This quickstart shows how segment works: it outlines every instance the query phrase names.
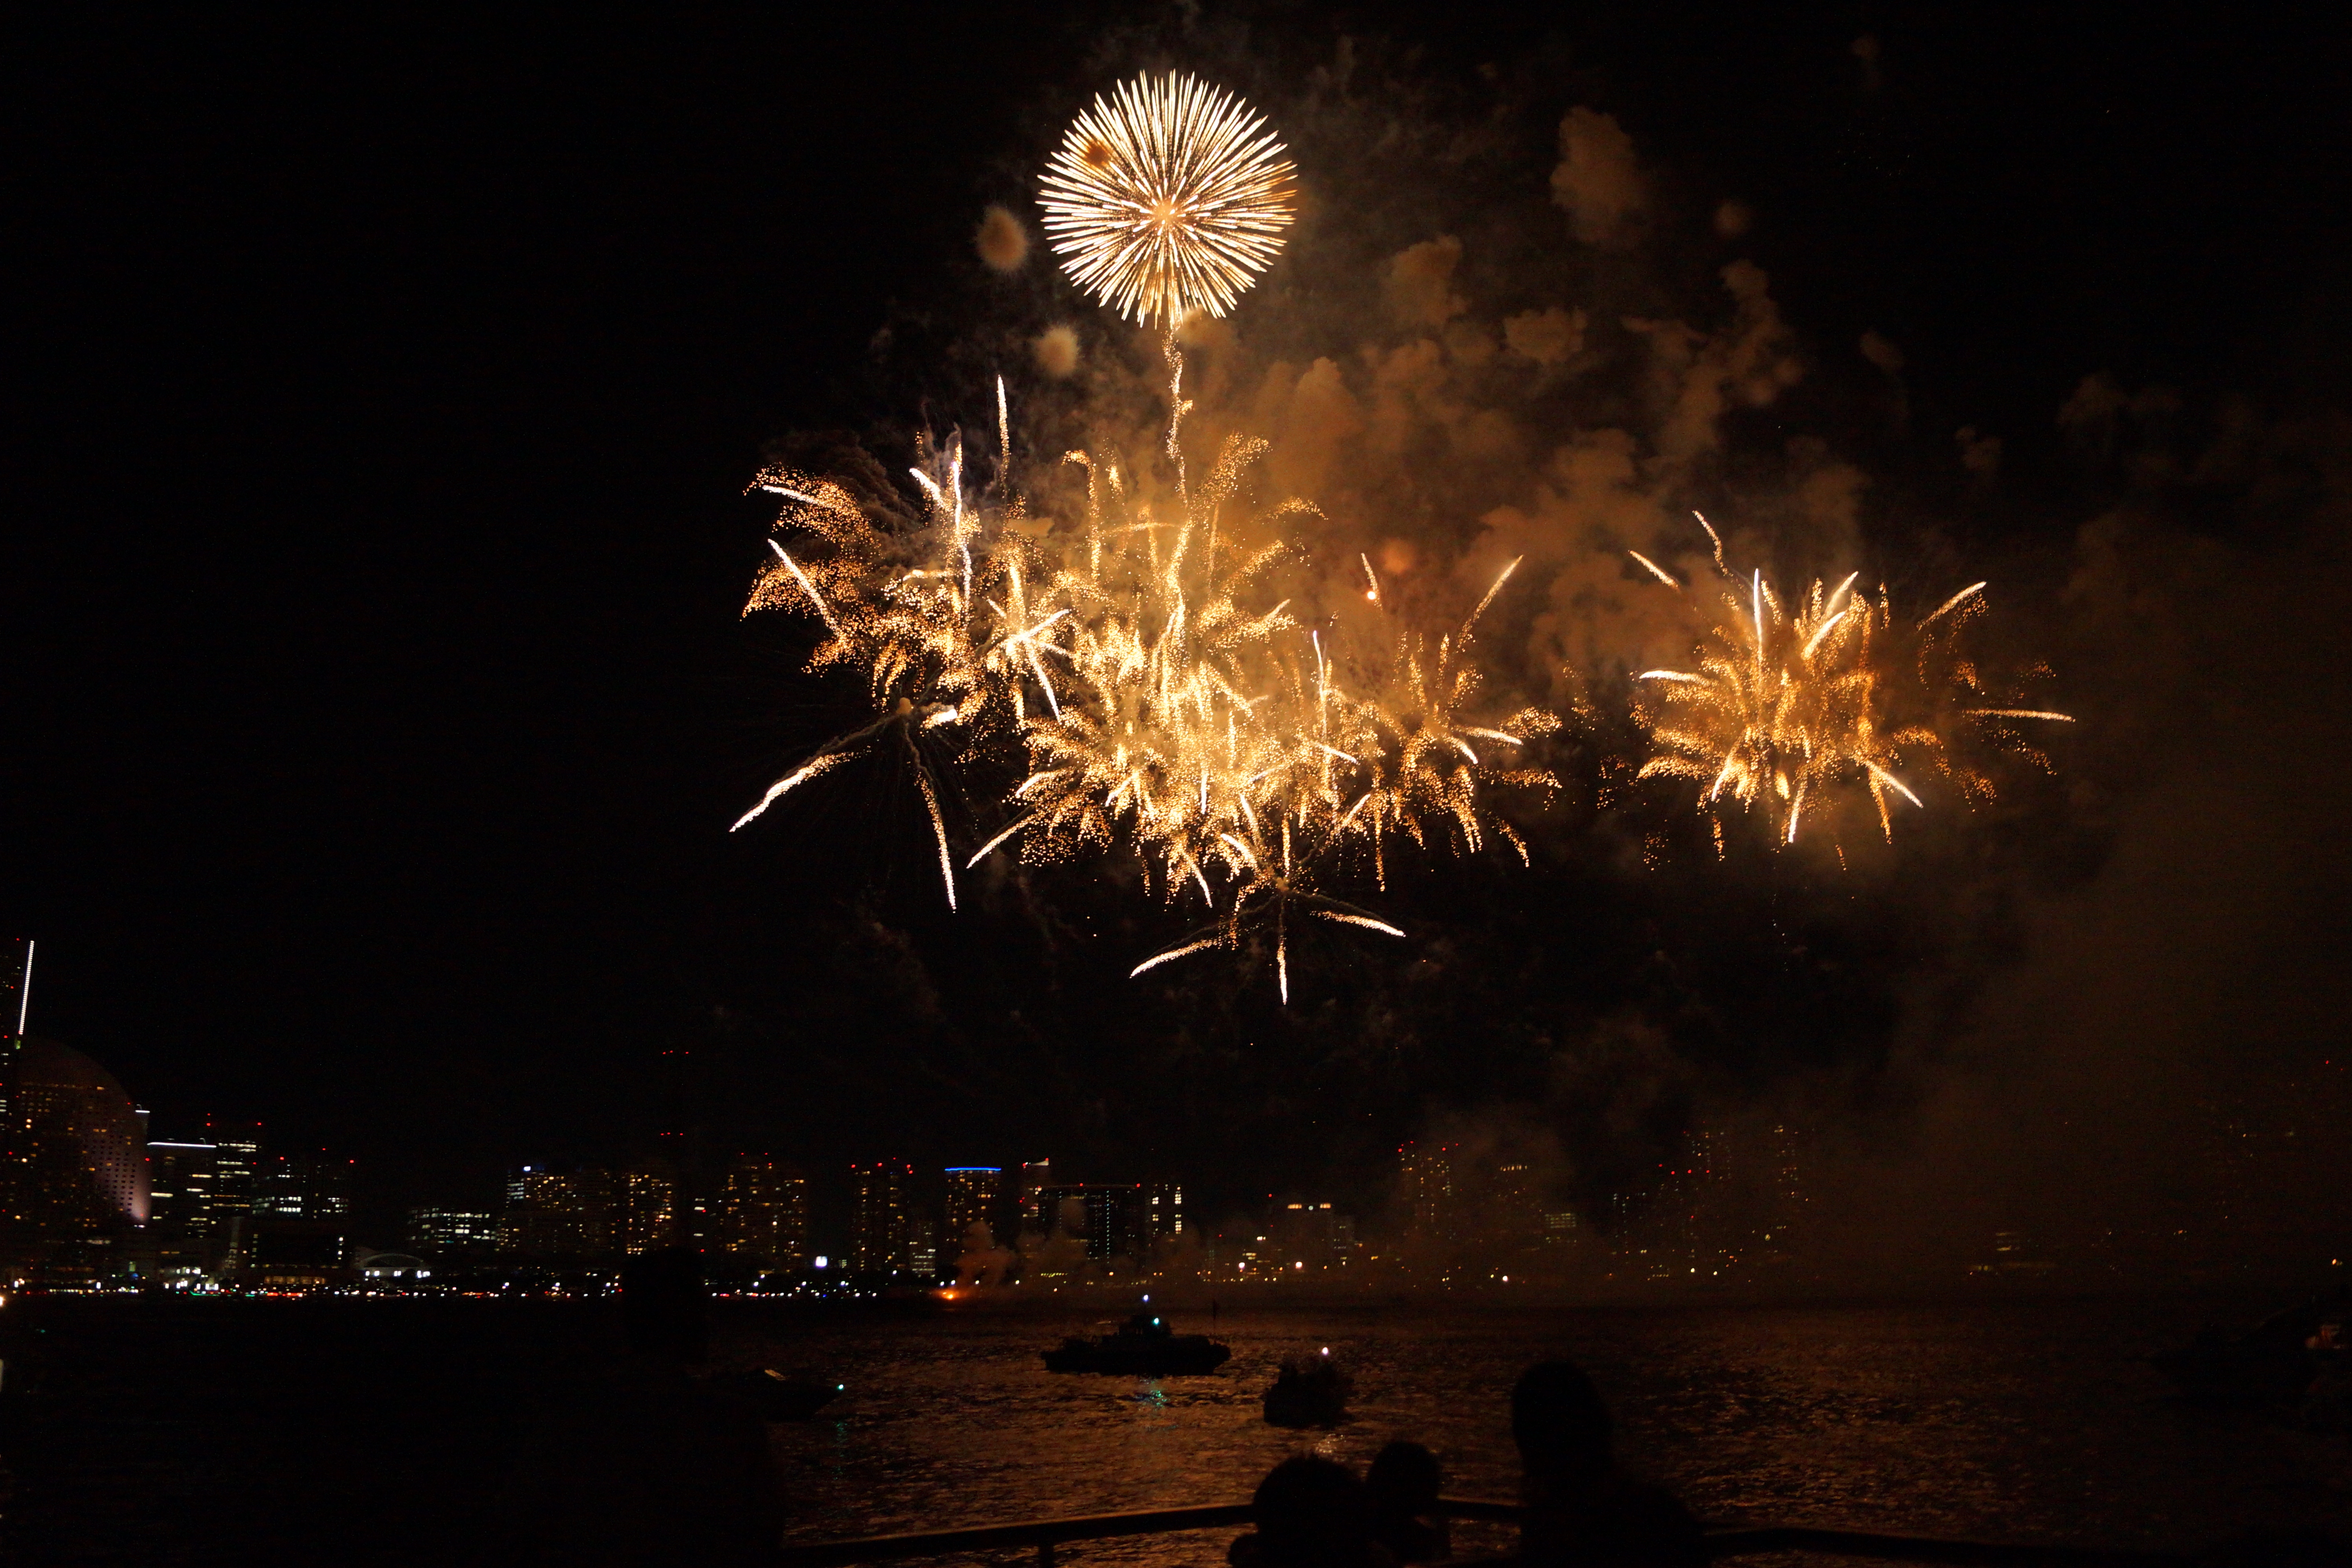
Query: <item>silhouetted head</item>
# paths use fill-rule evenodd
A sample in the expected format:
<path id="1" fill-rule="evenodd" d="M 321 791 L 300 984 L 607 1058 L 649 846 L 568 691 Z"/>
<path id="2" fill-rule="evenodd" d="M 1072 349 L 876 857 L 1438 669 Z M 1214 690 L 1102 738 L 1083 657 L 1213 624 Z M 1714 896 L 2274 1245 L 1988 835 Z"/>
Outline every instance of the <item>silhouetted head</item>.
<path id="1" fill-rule="evenodd" d="M 1360 1568 L 1368 1553 L 1372 1533 L 1365 1488 L 1345 1466 L 1323 1458 L 1302 1455 L 1283 1461 L 1268 1473 L 1254 1494 L 1253 1508 L 1262 1562 L 1271 1568 Z"/>
<path id="2" fill-rule="evenodd" d="M 1541 1363 L 1526 1370 L 1512 1393 L 1512 1431 L 1525 1468 L 1596 1477 L 1611 1467 L 1612 1423 L 1607 1409 L 1590 1377 L 1573 1363 L 1563 1360 Z"/>
<path id="3" fill-rule="evenodd" d="M 624 1265 L 621 1278 L 623 1313 L 628 1346 L 634 1352 L 697 1363 L 706 1358 L 708 1345 L 706 1299 L 700 1258 L 691 1251 L 675 1247 L 632 1258 Z"/>
<path id="4" fill-rule="evenodd" d="M 1442 1488 L 1442 1471 L 1436 1458 L 1424 1447 L 1412 1441 L 1391 1441 L 1376 1455 L 1370 1467 L 1366 1483 L 1372 1508 L 1377 1513 L 1415 1516 L 1434 1513 Z"/>

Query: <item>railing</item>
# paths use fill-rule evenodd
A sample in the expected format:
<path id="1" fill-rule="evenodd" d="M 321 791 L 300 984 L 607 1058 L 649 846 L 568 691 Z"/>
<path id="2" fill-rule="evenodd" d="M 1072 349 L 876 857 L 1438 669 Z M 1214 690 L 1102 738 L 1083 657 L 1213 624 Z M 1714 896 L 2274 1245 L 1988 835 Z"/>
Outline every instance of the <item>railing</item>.
<path id="1" fill-rule="evenodd" d="M 1037 1568 L 1055 1568 L 1056 1546 L 1068 1542 L 1248 1525 L 1253 1516 L 1249 1503 L 1153 1510 L 824 1542 L 784 1547 L 780 1557 L 781 1568 L 839 1568 L 902 1559 L 1034 1549 Z M 1710 1558 L 1794 1552 L 1976 1568 L 2178 1568 L 2188 1560 L 2172 1554 L 1983 1542 L 1789 1526 L 1710 1528 L 1704 1538 Z M 1439 1508 L 1450 1518 L 1509 1524 L 1518 1522 L 1523 1510 L 1516 1503 L 1468 1499 L 1443 1499 Z"/>

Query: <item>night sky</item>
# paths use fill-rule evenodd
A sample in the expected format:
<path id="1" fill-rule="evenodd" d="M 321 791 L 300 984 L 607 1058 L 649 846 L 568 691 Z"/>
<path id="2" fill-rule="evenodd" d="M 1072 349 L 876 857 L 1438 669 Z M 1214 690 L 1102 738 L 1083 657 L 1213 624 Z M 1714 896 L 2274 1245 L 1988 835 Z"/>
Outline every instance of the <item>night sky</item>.
<path id="1" fill-rule="evenodd" d="M 2217 1060 L 2291 1077 L 2338 1045 L 2344 843 L 2343 367 L 2352 345 L 2352 149 L 2344 40 L 2241 8 L 2139 7 L 2126 28 L 2002 7 L 1857 5 L 1785 24 L 1767 9 L 1265 6 L 1106 12 L 807 6 L 598 17 L 174 19 L 100 9 L 19 46 L 8 104 L 5 501 L 0 927 L 39 939 L 32 1029 L 89 1050 L 173 1132 L 210 1114 L 263 1119 L 274 1142 L 354 1155 L 378 1199 L 483 1201 L 508 1163 L 625 1158 L 681 1117 L 715 1149 L 765 1148 L 828 1170 L 853 1157 L 1005 1163 L 1046 1153 L 1090 1176 L 1186 1175 L 1213 1209 L 1281 1184 L 1375 1194 L 1380 1152 L 1404 1136 L 1472 1125 L 1549 1139 L 1585 1189 L 1641 1161 L 1694 1105 L 1776 1105 L 1791 1086 L 1878 1159 L 1967 1142 L 1942 1074 L 2055 1063 L 2037 1096 L 2168 1102 L 2210 1090 Z M 1000 300 L 971 243 L 988 202 L 1028 212 L 1027 179 L 1072 110 L 1136 64 L 1195 65 L 1258 97 L 1333 58 L 1342 38 L 1425 93 L 1396 113 L 1465 127 L 1507 101 L 1538 196 L 1560 114 L 1589 103 L 1623 122 L 1677 223 L 1736 197 L 1759 216 L 1746 244 L 1813 370 L 1788 427 L 1742 437 L 1775 460 L 1803 433 L 1871 474 L 1867 538 L 1931 515 L 1935 583 L 1993 574 L 2087 737 L 1969 830 L 1926 827 L 1847 886 L 1793 857 L 1638 871 L 1572 782 L 1530 872 L 1488 862 L 1408 876 L 1384 906 L 1416 931 L 1411 953 L 1337 942 L 1307 953 L 1300 1005 L 1276 1009 L 1265 973 L 1228 963 L 1128 983 L 1168 919 L 1084 871 L 982 879 L 959 916 L 940 909 L 912 795 L 882 773 L 808 800 L 775 832 L 725 832 L 767 781 L 862 711 L 856 689 L 798 674 L 804 632 L 738 616 L 772 510 L 740 493 L 771 442 L 854 430 L 876 448 L 924 416 L 977 418 L 974 344 Z M 2143 1009 L 2185 1017 L 2188 1038 L 2148 1054 L 2068 1046 Z M 2084 526 L 2119 515 L 2135 586 L 2103 597 Z M 1973 488 L 1953 455 L 1961 426 L 2001 438 L 1999 485 Z M 2058 415 L 2101 372 L 2124 405 L 2103 424 Z M 1901 345 L 1899 375 L 1856 354 L 1864 331 Z M 1681 290 L 1667 226 L 1657 288 Z"/>

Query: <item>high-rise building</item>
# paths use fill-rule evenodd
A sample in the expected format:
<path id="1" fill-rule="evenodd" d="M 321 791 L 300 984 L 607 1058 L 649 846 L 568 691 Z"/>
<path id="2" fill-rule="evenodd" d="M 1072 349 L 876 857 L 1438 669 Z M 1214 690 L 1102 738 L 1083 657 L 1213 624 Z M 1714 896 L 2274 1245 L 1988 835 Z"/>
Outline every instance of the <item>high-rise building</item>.
<path id="1" fill-rule="evenodd" d="M 1023 1236 L 1044 1237 L 1056 1230 L 1054 1215 L 1048 1210 L 1041 1194 L 1055 1184 L 1050 1159 L 1024 1163 L 1021 1168 L 1019 1229 Z"/>
<path id="2" fill-rule="evenodd" d="M 263 1166 L 254 1187 L 247 1230 L 240 1259 L 240 1275 L 267 1291 L 319 1290 L 341 1279 L 349 1249 L 350 1183 L 351 1161 L 335 1161 L 323 1153 L 278 1155 Z"/>
<path id="3" fill-rule="evenodd" d="M 1155 1250 L 1171 1244 L 1185 1235 L 1184 1194 L 1181 1183 L 1157 1181 L 1143 1183 L 1139 1192 L 1136 1226 L 1146 1250 Z"/>
<path id="4" fill-rule="evenodd" d="M 519 1168 L 508 1184 L 509 1200 L 500 1221 L 499 1250 L 520 1257 L 548 1261 L 579 1261 L 614 1257 L 623 1250 L 624 1192 L 622 1181 L 611 1172 L 593 1168 L 561 1173 L 541 1165 Z"/>
<path id="5" fill-rule="evenodd" d="M 491 1252 L 499 1242 L 498 1216 L 486 1212 L 456 1210 L 437 1207 L 417 1207 L 408 1210 L 405 1244 L 412 1253 L 429 1259 Z"/>
<path id="6" fill-rule="evenodd" d="M 1302 1200 L 1274 1206 L 1268 1214 L 1265 1236 L 1258 1238 L 1268 1245 L 1270 1258 L 1279 1267 L 1306 1274 L 1351 1264 L 1356 1248 L 1354 1216 L 1335 1209 L 1331 1203 Z"/>
<path id="7" fill-rule="evenodd" d="M 946 1225 L 942 1251 L 950 1254 L 950 1263 L 976 1240 L 982 1250 L 994 1246 L 992 1213 L 1000 1191 L 1003 1173 L 999 1167 L 950 1167 L 944 1171 L 947 1182 Z M 972 1237 L 975 1226 L 987 1234 L 982 1237 Z"/>
<path id="8" fill-rule="evenodd" d="M 1408 1143 L 1399 1150 L 1401 1169 L 1400 1195 L 1407 1212 L 1407 1234 L 1414 1240 L 1425 1243 L 1443 1243 L 1454 1240 L 1457 1222 L 1454 1164 L 1459 1147 L 1452 1144 L 1425 1144 Z"/>
<path id="9" fill-rule="evenodd" d="M 1038 1228 L 1028 1230 L 1032 1236 L 1065 1236 L 1083 1242 L 1087 1258 L 1093 1260 L 1140 1257 L 1148 1250 L 1150 1240 L 1144 1187 L 1131 1184 L 1062 1184 L 1038 1188 L 1024 1206 L 1034 1208 Z"/>
<path id="10" fill-rule="evenodd" d="M 35 945 L 31 940 L 19 938 L 0 944 L 0 1037 L 22 1037 L 26 1027 L 31 972 Z M 0 1106 L 0 1115 L 5 1115 L 5 1106 Z"/>
<path id="11" fill-rule="evenodd" d="M 941 1271 L 940 1224 L 925 1215 L 909 1218 L 903 1255 L 903 1270 L 919 1279 L 927 1280 L 938 1278 Z"/>
<path id="12" fill-rule="evenodd" d="M 0 1098 L 7 1110 L 0 1124 L 0 1258 L 15 1268 L 63 1282 L 94 1279 L 112 1271 L 119 1244 L 150 1217 L 143 1131 L 135 1107 L 112 1077 L 89 1058 L 59 1045 L 12 1034 L 0 1037 Z"/>
<path id="13" fill-rule="evenodd" d="M 1541 1246 L 1545 1235 L 1541 1183 L 1534 1166 L 1525 1162 L 1509 1161 L 1496 1166 L 1486 1211 L 1479 1218 L 1495 1259 L 1507 1268 L 1513 1258 Z"/>
<path id="14" fill-rule="evenodd" d="M 268 1161 L 257 1173 L 249 1209 L 256 1219 L 314 1219 L 347 1217 L 351 1210 L 351 1160 L 336 1161 L 322 1152 L 317 1154 L 281 1154 Z"/>
<path id="15" fill-rule="evenodd" d="M 1084 1240 L 1087 1227 L 1085 1202 L 1087 1187 L 1082 1184 L 1058 1184 L 1039 1187 L 1024 1200 L 1024 1209 L 1034 1208 L 1036 1216 L 1034 1225 L 1024 1213 L 1024 1228 L 1028 1234 L 1047 1237 L 1067 1237 Z"/>
<path id="16" fill-rule="evenodd" d="M 657 1164 L 642 1164 L 630 1169 L 619 1178 L 621 1207 L 619 1249 L 628 1256 L 637 1256 L 677 1244 L 679 1226 L 677 1185 L 667 1169 Z"/>
<path id="17" fill-rule="evenodd" d="M 1656 1166 L 1655 1186 L 1645 1214 L 1620 1237 L 1622 1247 L 1631 1246 L 1637 1273 L 1654 1281 L 1688 1283 L 1702 1278 L 1717 1278 L 1736 1255 L 1721 1208 L 1727 1140 L 1720 1131 L 1698 1127 L 1684 1133 L 1667 1158 Z"/>
<path id="18" fill-rule="evenodd" d="M 215 1145 L 212 1204 L 212 1243 L 216 1267 L 234 1272 L 246 1248 L 255 1196 L 262 1167 L 262 1124 L 257 1121 L 230 1121 L 206 1117 L 203 1138 Z"/>
<path id="19" fill-rule="evenodd" d="M 903 1162 L 883 1162 L 852 1168 L 853 1204 L 850 1269 L 854 1274 L 887 1274 L 904 1266 L 908 1232 L 908 1186 L 914 1171 Z"/>
<path id="20" fill-rule="evenodd" d="M 215 1145 L 205 1141 L 151 1141 L 146 1143 L 150 1192 L 149 1234 L 166 1253 L 205 1253 L 213 1234 L 213 1193 Z"/>
<path id="21" fill-rule="evenodd" d="M 1084 1232 L 1088 1259 L 1104 1259 L 1136 1257 L 1139 1251 L 1133 1223 L 1139 1189 L 1132 1185 L 1090 1184 L 1083 1190 Z"/>
<path id="22" fill-rule="evenodd" d="M 1762 1138 L 1759 1156 L 1765 1189 L 1754 1244 L 1759 1261 L 1783 1263 L 1794 1255 L 1803 1226 L 1807 1200 L 1803 1176 L 1804 1143 L 1796 1126 L 1782 1121 L 1770 1126 Z"/>
<path id="23" fill-rule="evenodd" d="M 768 1156 L 741 1155 L 731 1164 L 719 1196 L 719 1235 L 720 1249 L 778 1269 L 800 1269 L 809 1263 L 807 1183 L 797 1172 Z"/>

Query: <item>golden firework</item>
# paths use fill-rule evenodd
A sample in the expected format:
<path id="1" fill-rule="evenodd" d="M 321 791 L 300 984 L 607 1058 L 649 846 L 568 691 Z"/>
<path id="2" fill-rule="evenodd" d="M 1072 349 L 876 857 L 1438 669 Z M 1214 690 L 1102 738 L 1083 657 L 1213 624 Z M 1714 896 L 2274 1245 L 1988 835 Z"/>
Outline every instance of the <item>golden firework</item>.
<path id="1" fill-rule="evenodd" d="M 1270 582 L 1300 558 L 1284 536 L 1305 502 L 1254 510 L 1244 493 L 1264 442 L 1230 437 L 1203 485 L 1188 482 L 1180 438 L 1186 406 L 1171 386 L 1172 494 L 1157 493 L 1108 456 L 1067 455 L 1085 476 L 1084 524 L 1060 527 L 1034 516 L 1010 482 L 1010 431 L 1000 402 L 999 480 L 976 493 L 967 488 L 960 438 L 910 471 L 922 504 L 862 502 L 835 482 L 774 468 L 754 483 L 782 499 L 778 531 L 802 536 L 790 550 L 778 539 L 747 606 L 811 613 L 825 626 L 811 667 L 858 668 L 882 711 L 872 722 L 820 748 L 776 783 L 737 826 L 748 825 L 790 791 L 883 745 L 898 745 L 915 766 L 951 907 L 956 892 L 935 754 L 958 746 L 952 763 L 1017 756 L 1025 766 L 1001 803 L 1003 816 L 965 868 L 1010 845 L 1030 864 L 1051 865 L 1123 845 L 1139 858 L 1146 889 L 1165 900 L 1201 899 L 1214 923 L 1137 970 L 1267 930 L 1284 995 L 1294 916 L 1401 935 L 1393 926 L 1321 890 L 1318 879 L 1361 858 L 1383 883 L 1391 838 L 1471 853 L 1497 837 L 1526 855 L 1524 843 L 1493 808 L 1497 787 L 1556 788 L 1550 774 L 1518 761 L 1524 744 L 1558 723 L 1540 710 L 1483 724 L 1467 712 L 1479 681 L 1466 656 L 1477 620 L 1510 574 L 1507 568 L 1460 628 L 1430 643 L 1368 608 L 1388 653 L 1367 658 L 1338 626 L 1303 626 Z"/>
<path id="2" fill-rule="evenodd" d="M 1197 311 L 1221 317 L 1279 251 L 1293 214 L 1293 166 L 1279 142 L 1244 101 L 1190 76 L 1171 74 L 1124 81 L 1076 118 L 1042 179 L 1043 226 L 1073 280 L 1129 318 L 1170 328 Z"/>
<path id="3" fill-rule="evenodd" d="M 1956 751 L 1964 733 L 2048 766 L 2015 731 L 2017 721 L 2071 721 L 2065 713 L 1990 704 L 1994 700 L 1974 665 L 1954 652 L 1958 627 L 1982 607 L 1982 582 L 1958 592 L 1912 629 L 1918 641 L 1916 684 L 1904 683 L 1888 645 L 1896 639 L 1892 606 L 1883 589 L 1876 604 L 1853 591 L 1858 572 L 1831 589 L 1820 581 L 1788 603 L 1757 570 L 1741 584 L 1723 562 L 1721 540 L 1701 517 L 1725 582 L 1724 619 L 1703 637 L 1694 670 L 1653 669 L 1637 676 L 1656 696 L 1636 711 L 1650 730 L 1654 753 L 1636 776 L 1690 779 L 1702 784 L 1698 808 L 1712 814 L 1727 799 L 1767 817 L 1781 843 L 1793 843 L 1811 808 L 1816 816 L 1843 791 L 1867 793 L 1885 835 L 1892 839 L 1894 802 L 1924 803 L 1896 772 L 1909 757 L 1937 768 L 1971 801 L 1990 798 L 1991 779 Z M 1679 591 L 1679 581 L 1647 557 L 1628 552 L 1643 568 Z"/>

